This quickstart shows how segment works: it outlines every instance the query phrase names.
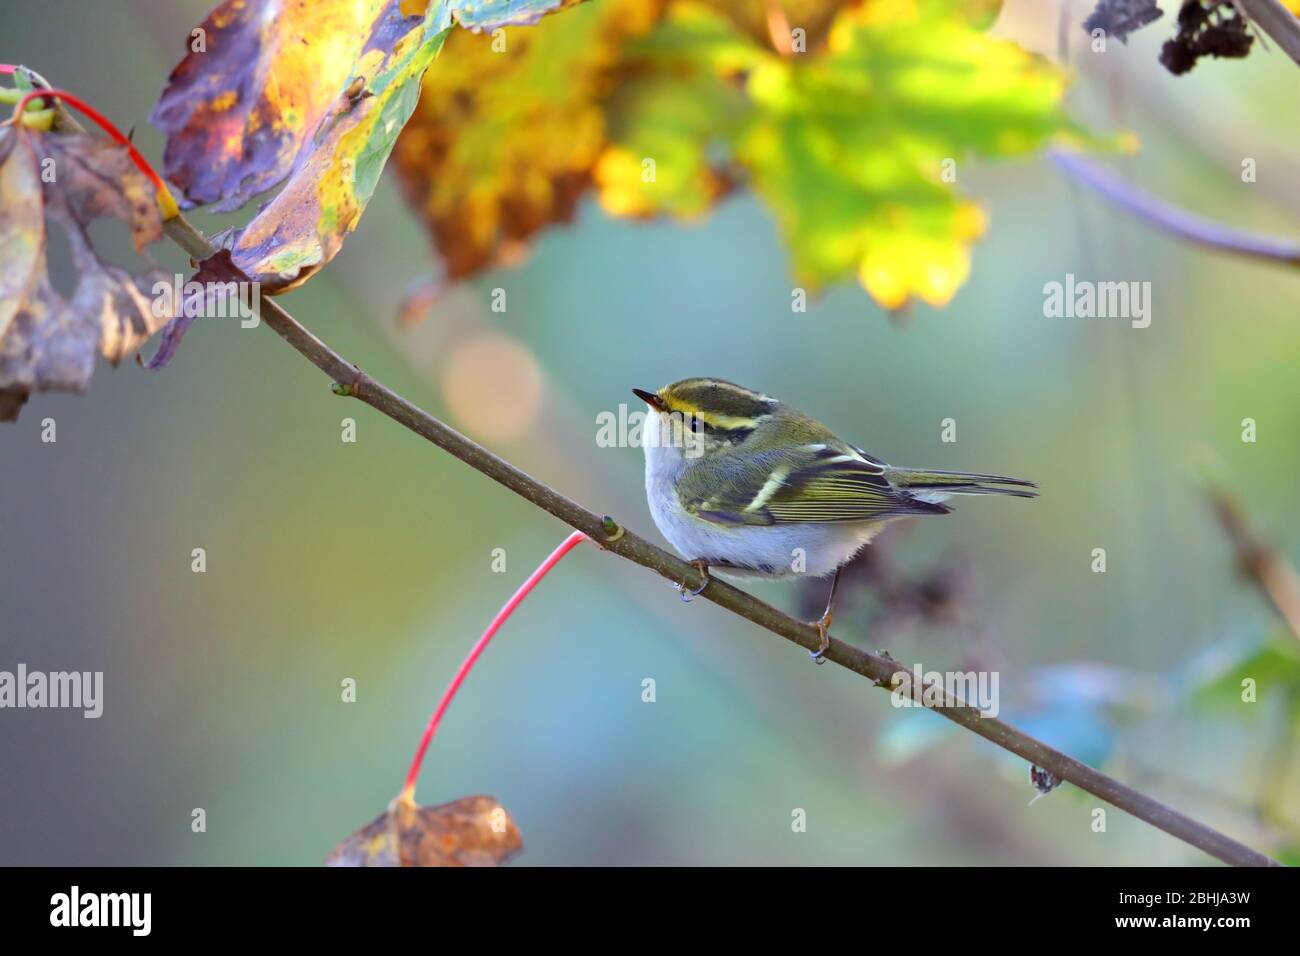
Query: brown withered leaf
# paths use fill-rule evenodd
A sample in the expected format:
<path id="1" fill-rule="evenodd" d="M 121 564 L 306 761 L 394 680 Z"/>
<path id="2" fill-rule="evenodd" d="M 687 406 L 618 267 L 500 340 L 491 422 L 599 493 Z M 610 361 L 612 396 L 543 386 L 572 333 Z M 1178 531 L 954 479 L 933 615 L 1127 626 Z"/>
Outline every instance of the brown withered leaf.
<path id="1" fill-rule="evenodd" d="M 580 197 L 591 187 L 591 168 L 607 143 L 605 120 L 600 101 L 617 81 L 613 75 L 625 40 L 646 33 L 661 16 L 666 0 L 604 0 L 579 7 L 525 30 L 507 30 L 498 37 L 458 31 L 449 36 L 438 66 L 424 77 L 421 101 L 398 141 L 395 160 L 406 196 L 427 222 L 451 280 L 465 277 L 483 268 L 517 259 L 527 239 L 547 224 L 570 221 Z"/>
<path id="2" fill-rule="evenodd" d="M 138 276 L 100 259 L 87 232 L 90 222 L 105 216 L 127 223 L 138 251 L 161 237 L 161 220 L 152 184 L 137 170 L 123 146 L 77 133 L 45 133 L 11 125 L 0 131 L 0 421 L 13 421 L 29 393 L 50 390 L 84 391 L 92 375 L 96 351 L 115 364 L 136 350 L 170 317 L 155 306 L 154 285 L 167 279 L 153 268 Z M 48 222 L 56 222 L 67 235 L 78 280 L 72 295 L 66 300 L 52 286 L 47 272 Z"/>
<path id="3" fill-rule="evenodd" d="M 507 813 L 494 798 L 479 795 L 467 797 L 439 806 L 425 807 L 397 798 L 379 817 L 342 841 L 327 858 L 326 866 L 431 867 L 496 866 L 503 863 L 522 849 L 522 840 L 518 829 Z"/>

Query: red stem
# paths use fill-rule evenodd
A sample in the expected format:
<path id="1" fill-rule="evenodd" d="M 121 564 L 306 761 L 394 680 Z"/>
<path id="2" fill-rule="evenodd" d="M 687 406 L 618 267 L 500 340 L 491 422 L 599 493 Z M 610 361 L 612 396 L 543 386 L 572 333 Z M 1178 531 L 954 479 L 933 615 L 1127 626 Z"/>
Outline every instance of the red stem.
<path id="1" fill-rule="evenodd" d="M 28 92 L 17 104 L 13 115 L 21 116 L 28 103 L 35 99 L 46 97 L 59 100 L 77 109 L 98 125 L 111 139 L 127 148 L 130 157 L 141 172 L 153 183 L 160 199 L 166 206 L 175 207 L 175 202 L 163 180 L 125 134 L 110 120 L 83 100 L 70 92 L 58 89 L 40 89 Z M 12 68 L 7 70 L 0 64 L 0 72 L 12 72 Z"/>
<path id="2" fill-rule="evenodd" d="M 575 531 L 568 536 L 526 580 L 498 612 L 472 648 L 452 679 L 426 727 L 421 741 L 412 762 L 399 798 L 407 802 L 413 802 L 416 784 L 424 757 L 443 716 L 460 687 L 477 660 L 493 637 L 527 595 L 572 548 L 588 538 L 583 532 Z"/>

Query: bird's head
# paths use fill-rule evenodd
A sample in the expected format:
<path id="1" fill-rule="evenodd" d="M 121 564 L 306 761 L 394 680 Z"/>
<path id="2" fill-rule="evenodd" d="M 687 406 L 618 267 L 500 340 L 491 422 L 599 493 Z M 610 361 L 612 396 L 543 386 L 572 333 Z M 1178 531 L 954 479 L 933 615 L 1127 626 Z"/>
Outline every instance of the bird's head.
<path id="1" fill-rule="evenodd" d="M 659 454 L 676 453 L 678 457 L 702 457 L 743 441 L 778 410 L 780 404 L 770 396 L 724 380 L 702 377 L 679 380 L 653 392 L 641 389 L 631 390 L 650 408 L 642 440 L 648 458 L 652 453 L 652 444 L 660 449 Z"/>

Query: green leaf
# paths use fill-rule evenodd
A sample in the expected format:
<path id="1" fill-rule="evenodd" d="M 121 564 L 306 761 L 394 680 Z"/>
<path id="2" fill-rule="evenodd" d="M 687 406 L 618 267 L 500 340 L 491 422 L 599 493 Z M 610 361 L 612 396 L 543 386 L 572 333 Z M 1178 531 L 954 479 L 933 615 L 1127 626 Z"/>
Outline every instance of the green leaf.
<path id="1" fill-rule="evenodd" d="M 1288 633 L 1261 645 L 1240 645 L 1218 648 L 1210 658 L 1204 661 L 1186 691 L 1193 706 L 1211 710 L 1236 709 L 1242 706 L 1248 680 L 1256 701 L 1262 704 L 1281 695 L 1289 700 L 1293 709 L 1300 708 L 1300 648 Z M 1300 709 L 1295 715 L 1300 719 Z"/>
<path id="2" fill-rule="evenodd" d="M 614 118 L 611 134 L 616 144 L 603 152 L 593 172 L 605 210 L 618 216 L 651 216 L 663 213 L 686 219 L 703 215 L 735 184 L 726 170 L 714 167 L 713 154 L 735 134 L 750 108 L 740 89 L 707 76 L 631 81 L 619 91 L 611 111 Z"/>
<path id="3" fill-rule="evenodd" d="M 427 224 L 451 278 L 459 279 L 517 256 L 525 241 L 546 224 L 572 220 L 579 198 L 590 186 L 591 171 L 607 144 L 602 99 L 617 82 L 617 66 L 626 38 L 644 34 L 659 19 L 663 0 L 599 0 L 524 30 L 507 30 L 497 38 L 458 30 L 450 38 L 436 69 L 428 71 L 418 109 L 399 141 L 395 161 L 406 195 Z"/>
<path id="4" fill-rule="evenodd" d="M 855 276 L 884 307 L 897 309 L 916 296 L 936 306 L 947 303 L 969 274 L 971 245 L 985 230 L 983 210 L 960 195 L 953 181 L 973 156 L 1003 157 L 1027 154 L 1055 139 L 1085 139 L 1061 108 L 1065 77 L 1047 61 L 982 32 L 993 5 L 940 0 L 890 1 L 841 8 L 821 52 L 780 56 L 716 11 L 695 2 L 674 3 L 665 22 L 629 51 L 637 93 L 610 101 L 631 115 L 613 121 L 615 140 L 597 172 L 603 206 L 614 213 L 696 215 L 711 179 L 737 167 L 772 211 L 790 247 L 795 277 L 812 289 Z M 640 161 L 655 159 L 656 179 L 645 183 Z M 744 101 L 740 108 L 718 89 L 733 89 Z M 698 103 L 688 104 L 687 90 L 704 90 Z"/>

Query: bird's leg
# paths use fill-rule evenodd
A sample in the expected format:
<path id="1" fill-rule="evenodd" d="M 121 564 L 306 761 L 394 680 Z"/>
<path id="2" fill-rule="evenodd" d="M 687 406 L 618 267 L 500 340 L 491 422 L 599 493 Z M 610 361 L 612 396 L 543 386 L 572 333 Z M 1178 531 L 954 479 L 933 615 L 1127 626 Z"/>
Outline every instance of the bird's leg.
<path id="1" fill-rule="evenodd" d="M 810 652 L 810 656 L 819 665 L 825 662 L 824 656 L 830 645 L 829 629 L 833 618 L 833 607 L 842 567 L 836 569 L 832 582 L 825 610 L 820 619 L 810 623 L 817 628 L 820 638 L 818 649 L 814 652 Z"/>
<path id="2" fill-rule="evenodd" d="M 709 564 L 702 559 L 689 562 L 701 573 L 703 580 L 699 587 L 693 590 L 687 588 L 685 579 L 677 585 L 681 599 L 684 603 L 688 603 L 695 597 L 702 593 L 711 581 L 711 577 L 709 573 Z"/>

